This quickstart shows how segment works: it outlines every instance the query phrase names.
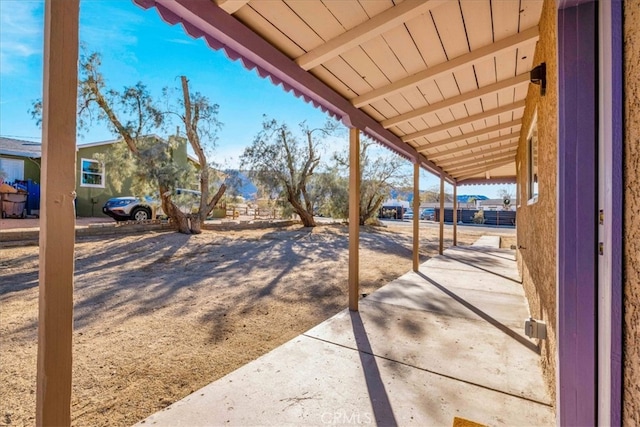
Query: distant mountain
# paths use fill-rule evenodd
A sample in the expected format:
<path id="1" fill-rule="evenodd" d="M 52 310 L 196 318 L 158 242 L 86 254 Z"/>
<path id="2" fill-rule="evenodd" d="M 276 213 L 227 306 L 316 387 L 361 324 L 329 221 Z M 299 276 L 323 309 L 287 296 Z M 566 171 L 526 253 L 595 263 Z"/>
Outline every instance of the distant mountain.
<path id="1" fill-rule="evenodd" d="M 236 185 L 238 194 L 246 200 L 255 200 L 257 196 L 257 186 L 249 179 L 247 171 L 242 171 L 229 169 L 224 171 L 227 175 L 234 176 L 235 185 Z"/>

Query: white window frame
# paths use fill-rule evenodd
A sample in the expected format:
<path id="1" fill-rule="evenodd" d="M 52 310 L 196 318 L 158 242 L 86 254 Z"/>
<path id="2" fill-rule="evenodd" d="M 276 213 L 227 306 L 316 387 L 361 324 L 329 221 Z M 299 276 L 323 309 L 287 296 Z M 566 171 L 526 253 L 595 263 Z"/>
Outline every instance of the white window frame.
<path id="1" fill-rule="evenodd" d="M 104 163 L 94 159 L 81 158 L 80 167 L 80 187 L 105 188 L 105 168 Z M 99 164 L 100 166 L 101 173 L 85 172 L 83 169 L 84 162 L 87 162 Z M 84 182 L 84 174 L 87 173 L 92 175 L 96 175 L 101 177 L 101 184 L 90 184 Z"/>
<path id="2" fill-rule="evenodd" d="M 538 153 L 539 149 L 538 138 L 537 113 L 537 108 L 534 113 L 526 141 L 527 181 L 526 180 L 527 200 L 527 204 L 529 205 L 537 202 L 539 194 L 539 167 L 538 163 L 539 157 Z"/>

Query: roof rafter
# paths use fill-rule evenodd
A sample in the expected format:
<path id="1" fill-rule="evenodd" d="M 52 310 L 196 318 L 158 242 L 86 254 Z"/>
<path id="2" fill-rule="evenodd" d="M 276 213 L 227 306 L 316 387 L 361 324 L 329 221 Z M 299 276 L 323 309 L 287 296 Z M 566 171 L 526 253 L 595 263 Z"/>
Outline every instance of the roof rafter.
<path id="1" fill-rule="evenodd" d="M 404 142 L 410 141 L 433 134 L 457 128 L 463 125 L 468 124 L 506 113 L 512 112 L 518 109 L 525 107 L 525 99 L 511 104 L 508 104 L 502 107 L 485 111 L 481 113 L 441 124 L 430 128 L 406 135 L 401 138 Z"/>
<path id="2" fill-rule="evenodd" d="M 445 100 L 429 105 L 414 110 L 388 119 L 381 122 L 383 127 L 389 128 L 416 118 L 447 108 L 463 103 L 469 100 L 510 88 L 518 86 L 530 82 L 530 73 L 526 72 L 519 75 L 481 88 L 476 90 L 461 94 Z"/>
<path id="3" fill-rule="evenodd" d="M 456 165 L 447 169 L 452 173 L 457 173 L 465 170 L 469 170 L 470 165 L 477 165 L 478 168 L 484 168 L 494 163 L 492 162 L 511 161 L 515 161 L 515 153 L 506 153 L 508 154 L 500 157 L 494 157 L 486 159 L 477 159 L 473 162 L 463 165 Z M 471 170 L 476 167 L 472 166 Z"/>
<path id="4" fill-rule="evenodd" d="M 444 167 L 452 164 L 459 161 L 475 157 L 492 153 L 498 152 L 509 149 L 517 148 L 518 141 L 499 146 L 488 148 L 481 151 L 474 152 L 458 155 L 457 156 L 437 163 Z"/>
<path id="5" fill-rule="evenodd" d="M 229 14 L 233 14 L 249 2 L 251 0 L 215 0 L 218 6 Z"/>
<path id="6" fill-rule="evenodd" d="M 503 146 L 499 147 L 501 150 L 490 150 L 479 152 L 471 153 L 463 157 L 457 157 L 443 162 L 437 163 L 445 169 L 456 169 L 460 167 L 468 166 L 476 164 L 480 162 L 495 160 L 499 158 L 506 158 L 506 156 L 516 155 L 513 151 L 514 146 L 507 147 Z M 499 151 L 509 150 L 512 152 L 504 153 Z M 474 158 L 479 156 L 483 156 L 480 159 Z M 488 152 L 493 151 L 493 153 Z"/>
<path id="7" fill-rule="evenodd" d="M 512 132 L 512 133 L 505 135 L 498 136 L 487 140 L 478 141 L 478 142 L 459 147 L 454 148 L 428 155 L 429 159 L 433 160 L 457 153 L 467 151 L 478 148 L 486 147 L 493 144 L 508 141 L 515 139 L 519 139 L 521 133 L 517 132 Z"/>
<path id="8" fill-rule="evenodd" d="M 522 121 L 520 118 L 509 122 L 503 123 L 482 129 L 469 133 L 463 134 L 453 137 L 437 141 L 435 141 L 424 146 L 417 147 L 417 152 L 423 152 L 435 148 L 456 143 L 465 141 L 472 138 L 485 135 L 493 132 L 505 130 L 521 125 Z"/>
<path id="9" fill-rule="evenodd" d="M 512 158 L 508 159 L 501 160 L 489 163 L 484 164 L 475 168 L 463 168 L 458 172 L 462 174 L 457 176 L 454 174 L 457 180 L 461 180 L 472 177 L 480 173 L 499 167 L 507 165 L 515 161 L 514 155 Z"/>
<path id="10" fill-rule="evenodd" d="M 445 74 L 452 73 L 461 69 L 489 59 L 499 54 L 508 50 L 513 50 L 525 45 L 533 43 L 539 39 L 538 27 L 536 26 L 491 44 L 457 57 L 449 61 L 439 64 L 380 88 L 371 91 L 356 97 L 352 101 L 353 105 L 359 108 L 402 91 L 408 88 L 416 86 L 428 80 L 435 79 Z"/>
<path id="11" fill-rule="evenodd" d="M 427 12 L 446 2 L 448 0 L 429 0 L 425 1 L 411 1 L 403 2 L 377 15 L 357 26 L 298 57 L 295 61 L 303 70 L 308 70 L 320 65 L 324 62 L 341 54 L 381 34 L 394 28 L 411 19 Z"/>

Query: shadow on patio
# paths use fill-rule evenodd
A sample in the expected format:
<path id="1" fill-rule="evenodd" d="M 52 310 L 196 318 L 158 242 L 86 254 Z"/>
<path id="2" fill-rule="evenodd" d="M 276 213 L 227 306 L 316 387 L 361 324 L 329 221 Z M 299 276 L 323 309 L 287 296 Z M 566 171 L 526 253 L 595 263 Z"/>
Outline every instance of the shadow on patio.
<path id="1" fill-rule="evenodd" d="M 517 274 L 513 251 L 487 246 L 465 248 L 453 248 L 423 264 L 418 273 L 410 272 L 395 280 L 361 301 L 359 313 L 345 310 L 280 347 L 142 421 L 139 425 L 203 426 L 208 425 L 344 425 L 348 424 L 407 425 L 452 425 L 456 416 L 489 425 L 554 425 L 554 410 L 542 376 L 537 344 L 522 335 L 523 322 L 528 316 L 526 301 Z"/>

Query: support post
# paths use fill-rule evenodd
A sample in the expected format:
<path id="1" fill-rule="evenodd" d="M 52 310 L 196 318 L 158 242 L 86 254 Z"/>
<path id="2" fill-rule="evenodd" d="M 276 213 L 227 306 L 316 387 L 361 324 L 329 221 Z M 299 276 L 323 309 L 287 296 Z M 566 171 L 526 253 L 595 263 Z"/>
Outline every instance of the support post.
<path id="1" fill-rule="evenodd" d="M 413 213 L 414 211 L 413 220 L 413 271 L 417 272 L 419 268 L 419 235 L 420 203 L 419 180 L 419 174 L 420 168 L 418 162 L 414 162 L 413 201 Z"/>
<path id="2" fill-rule="evenodd" d="M 40 249 L 38 350 L 37 363 L 36 424 L 41 425 L 70 425 L 70 414 L 72 367 L 73 295 L 75 223 L 76 120 L 79 0 L 47 0 L 45 4 L 42 145 L 42 191 L 39 245 Z"/>
<path id="3" fill-rule="evenodd" d="M 456 182 L 453 186 L 453 246 L 457 246 L 457 230 L 458 214 L 457 209 L 458 211 L 457 194 L 457 184 Z"/>
<path id="4" fill-rule="evenodd" d="M 439 226 L 439 254 L 442 255 L 443 253 L 444 228 L 444 197 L 445 199 L 444 192 L 444 175 L 440 173 L 440 192 L 439 199 L 440 203 Z"/>
<path id="5" fill-rule="evenodd" d="M 360 210 L 360 132 L 358 128 L 350 128 L 349 183 L 349 271 L 348 275 L 349 289 L 349 309 L 352 311 L 358 311 L 359 286 L 359 232 Z"/>

